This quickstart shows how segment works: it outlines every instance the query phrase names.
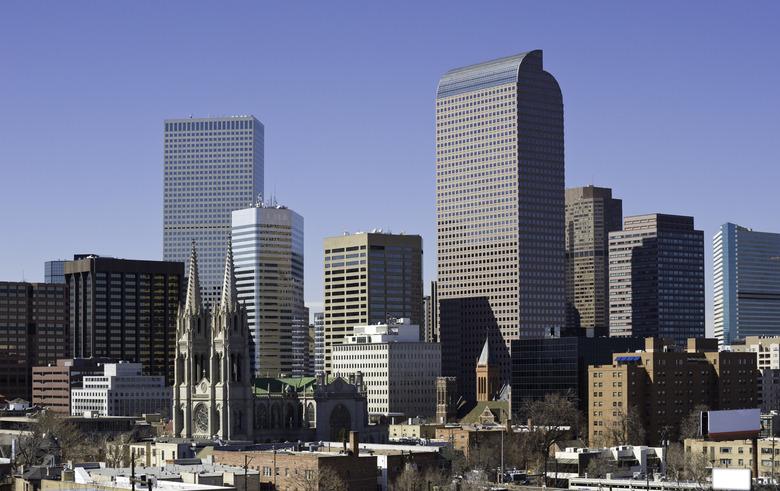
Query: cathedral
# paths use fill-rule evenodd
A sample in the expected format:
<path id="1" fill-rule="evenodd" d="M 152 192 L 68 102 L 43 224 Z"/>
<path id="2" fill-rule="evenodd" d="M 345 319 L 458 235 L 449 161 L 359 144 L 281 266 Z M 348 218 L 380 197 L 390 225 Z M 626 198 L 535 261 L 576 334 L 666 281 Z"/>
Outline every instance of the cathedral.
<path id="1" fill-rule="evenodd" d="M 245 307 L 238 299 L 232 247 L 229 242 L 226 255 L 223 287 L 219 305 L 212 312 L 202 304 L 198 273 L 197 255 L 194 243 L 189 262 L 189 273 L 185 303 L 180 307 L 177 321 L 175 367 L 173 394 L 173 435 L 182 438 L 249 442 L 341 440 L 351 431 L 359 431 L 364 442 L 387 442 L 387 426 L 369 424 L 366 397 L 366 386 L 360 373 L 347 380 L 340 377 L 327 378 L 324 374 L 317 377 L 277 378 L 255 379 L 250 367 L 250 346 L 252 341 Z"/>

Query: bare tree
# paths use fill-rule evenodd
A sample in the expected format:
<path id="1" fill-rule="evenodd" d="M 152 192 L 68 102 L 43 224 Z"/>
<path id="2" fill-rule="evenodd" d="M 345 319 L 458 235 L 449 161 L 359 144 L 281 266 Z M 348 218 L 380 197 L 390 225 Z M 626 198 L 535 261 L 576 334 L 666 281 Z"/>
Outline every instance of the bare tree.
<path id="1" fill-rule="evenodd" d="M 685 474 L 686 458 L 682 443 L 674 443 L 667 448 L 666 455 L 666 473 L 667 479 L 677 482 L 684 478 Z"/>
<path id="2" fill-rule="evenodd" d="M 121 467 L 127 467 L 131 465 L 131 454 L 130 445 L 134 440 L 132 433 L 123 433 L 111 441 L 107 441 L 105 445 L 106 449 L 105 454 L 105 461 L 107 466 L 112 468 Z"/>
<path id="3" fill-rule="evenodd" d="M 587 467 L 586 471 L 588 478 L 605 478 L 609 474 L 617 471 L 618 467 L 614 459 L 602 454 L 590 460 Z"/>
<path id="4" fill-rule="evenodd" d="M 701 413 L 709 410 L 709 406 L 701 404 L 694 407 L 692 411 L 680 422 L 679 431 L 679 438 L 681 442 L 688 438 L 697 438 L 701 436 L 700 423 Z"/>
<path id="5" fill-rule="evenodd" d="M 289 488 L 298 491 L 315 491 L 324 490 L 347 491 L 348 487 L 346 482 L 338 472 L 329 467 L 322 467 L 318 469 L 297 469 L 293 475 L 287 478 L 291 485 Z"/>
<path id="6" fill-rule="evenodd" d="M 324 467 L 319 470 L 318 475 L 318 485 L 320 490 L 347 491 L 348 487 L 346 482 L 338 472 L 329 467 Z"/>
<path id="7" fill-rule="evenodd" d="M 44 412 L 39 414 L 31 429 L 30 433 L 20 438 L 17 447 L 17 463 L 25 465 L 41 465 L 45 459 L 49 455 L 59 458 L 63 461 L 69 460 L 80 461 L 95 460 L 91 457 L 100 455 L 101 448 L 95 448 L 95 438 L 90 438 L 85 435 L 72 423 L 65 418 L 50 412 Z"/>
<path id="8" fill-rule="evenodd" d="M 631 406 L 627 411 L 620 409 L 614 411 L 615 415 L 614 419 L 610 420 L 607 425 L 603 444 L 607 446 L 626 445 L 641 445 L 645 443 L 646 431 L 638 411 L 635 407 Z"/>
<path id="9" fill-rule="evenodd" d="M 543 400 L 527 401 L 522 411 L 528 417 L 531 426 L 528 435 L 530 448 L 538 457 L 542 464 L 542 471 L 544 482 L 546 482 L 548 458 L 553 445 L 570 437 L 574 432 L 578 417 L 577 409 L 572 397 L 554 393 L 546 394 Z"/>

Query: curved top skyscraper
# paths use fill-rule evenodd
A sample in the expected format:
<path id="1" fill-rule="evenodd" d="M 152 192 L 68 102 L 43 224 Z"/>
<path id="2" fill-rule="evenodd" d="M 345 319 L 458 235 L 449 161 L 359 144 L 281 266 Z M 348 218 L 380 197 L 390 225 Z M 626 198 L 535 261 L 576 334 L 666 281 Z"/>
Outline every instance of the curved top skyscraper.
<path id="1" fill-rule="evenodd" d="M 565 313 L 564 228 L 564 152 L 563 105 L 560 87 L 554 77 L 543 69 L 542 51 L 537 50 L 448 71 L 439 81 L 436 99 L 436 163 L 438 286 L 443 366 L 443 375 L 458 376 L 461 393 L 473 397 L 475 381 L 474 367 L 486 337 L 501 364 L 504 383 L 509 381 L 509 343 L 519 337 L 542 336 L 563 326 Z"/>

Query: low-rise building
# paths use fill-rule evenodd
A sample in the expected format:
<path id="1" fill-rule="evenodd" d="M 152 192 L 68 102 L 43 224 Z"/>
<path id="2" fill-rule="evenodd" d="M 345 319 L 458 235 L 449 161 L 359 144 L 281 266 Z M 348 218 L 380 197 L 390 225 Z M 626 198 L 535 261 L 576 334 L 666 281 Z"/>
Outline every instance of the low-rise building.
<path id="1" fill-rule="evenodd" d="M 332 347 L 333 372 L 342 375 L 354 375 L 361 373 L 365 383 L 369 414 L 400 418 L 422 416 L 433 417 L 436 412 L 436 381 L 441 369 L 441 355 L 439 343 L 426 343 L 421 337 L 420 327 L 410 323 L 409 319 L 403 318 L 386 324 L 355 326 L 351 335 L 345 337 L 345 343 Z"/>
<path id="2" fill-rule="evenodd" d="M 684 444 L 684 451 L 689 454 L 705 454 L 710 468 L 747 469 L 753 469 L 753 440 L 747 439 L 716 441 L 709 441 L 702 439 L 685 439 Z M 757 439 L 756 447 L 758 451 L 756 464 L 759 478 L 777 476 L 780 472 L 780 438 L 776 437 Z"/>
<path id="3" fill-rule="evenodd" d="M 436 438 L 436 429 L 444 427 L 444 424 L 435 424 L 415 423 L 413 420 L 406 423 L 396 424 L 389 425 L 389 438 L 393 441 L 397 441 L 407 439 L 419 440 L 426 439 L 432 439 Z"/>
<path id="4" fill-rule="evenodd" d="M 72 406 L 71 414 L 75 416 L 86 414 L 94 414 L 102 416 L 139 416 L 146 413 L 169 413 L 171 405 L 171 388 L 165 386 L 165 376 L 143 376 L 141 364 L 122 362 L 103 365 L 103 376 L 83 376 L 83 388 L 72 390 L 71 395 Z"/>
<path id="5" fill-rule="evenodd" d="M 95 376 L 102 375 L 104 371 L 103 365 L 115 361 L 107 358 L 78 358 L 74 359 L 60 359 L 55 363 L 50 363 L 44 366 L 37 366 L 32 368 L 32 390 L 33 404 L 58 414 L 71 415 L 71 391 L 83 388 L 83 377 L 88 376 Z"/>
<path id="6" fill-rule="evenodd" d="M 586 477 L 589 471 L 589 467 L 595 459 L 602 468 L 605 474 L 609 474 L 613 478 L 631 478 L 635 476 L 666 472 L 665 456 L 665 449 L 661 447 L 654 447 L 625 445 L 607 448 L 568 448 L 554 453 L 554 461 L 549 464 L 553 472 L 548 472 L 548 478 L 557 480 L 559 485 L 566 485 L 570 479 L 578 477 Z"/>

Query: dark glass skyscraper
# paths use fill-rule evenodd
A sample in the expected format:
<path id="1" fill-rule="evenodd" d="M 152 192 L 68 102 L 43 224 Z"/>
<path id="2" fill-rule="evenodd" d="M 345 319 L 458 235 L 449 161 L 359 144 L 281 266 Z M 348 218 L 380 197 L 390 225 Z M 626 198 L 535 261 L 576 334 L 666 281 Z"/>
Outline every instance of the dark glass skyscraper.
<path id="1" fill-rule="evenodd" d="M 264 184 L 264 126 L 252 116 L 231 116 L 227 117 L 174 119 L 166 120 L 164 126 L 164 165 L 163 260 L 187 263 L 194 240 L 198 251 L 201 284 L 203 299 L 207 306 L 214 306 L 219 299 L 227 243 L 231 233 L 231 211 L 251 206 L 262 199 Z"/>
<path id="2" fill-rule="evenodd" d="M 694 228 L 694 217 L 656 214 L 625 217 L 623 230 L 609 233 L 610 323 L 610 336 L 659 337 L 672 340 L 679 346 L 685 346 L 688 338 L 699 338 L 705 336 L 704 287 L 704 255 L 703 232 Z"/>
<path id="3" fill-rule="evenodd" d="M 71 335 L 71 352 L 74 358 L 101 357 L 144 364 L 144 374 L 165 376 L 168 383 L 172 382 L 174 369 L 176 318 L 182 293 L 184 265 L 180 262 L 130 260 L 91 256 L 83 259 L 65 262 L 66 282 L 69 288 L 69 327 Z"/>
<path id="4" fill-rule="evenodd" d="M 721 344 L 730 344 L 734 341 L 750 336 L 780 336 L 780 233 L 760 232 L 731 223 L 725 223 L 713 238 L 714 268 L 714 333 Z"/>
<path id="5" fill-rule="evenodd" d="M 475 365 L 486 336 L 501 366 L 503 382 L 508 383 L 510 377 L 509 342 L 520 337 L 535 337 L 563 327 L 565 311 L 564 276 L 564 158 L 563 103 L 560 88 L 554 77 L 543 69 L 542 51 L 537 50 L 449 71 L 440 79 L 436 99 L 436 184 L 439 321 L 442 347 L 442 375 L 457 376 L 466 396 L 474 399 Z"/>

